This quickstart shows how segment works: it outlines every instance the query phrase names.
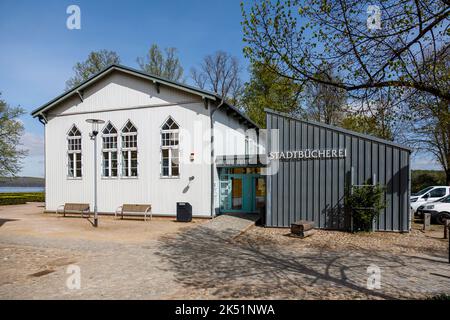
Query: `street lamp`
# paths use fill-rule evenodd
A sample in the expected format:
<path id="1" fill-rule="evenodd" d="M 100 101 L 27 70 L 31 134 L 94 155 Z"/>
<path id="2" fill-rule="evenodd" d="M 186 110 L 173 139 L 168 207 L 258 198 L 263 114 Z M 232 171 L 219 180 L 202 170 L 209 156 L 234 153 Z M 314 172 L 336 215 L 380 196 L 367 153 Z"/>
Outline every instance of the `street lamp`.
<path id="1" fill-rule="evenodd" d="M 99 125 L 105 123 L 105 121 L 98 119 L 87 119 L 86 122 L 92 124 L 92 131 L 93 132 L 89 133 L 90 139 L 94 141 L 94 227 L 98 227 L 98 221 L 97 200 L 97 137 L 99 130 Z"/>

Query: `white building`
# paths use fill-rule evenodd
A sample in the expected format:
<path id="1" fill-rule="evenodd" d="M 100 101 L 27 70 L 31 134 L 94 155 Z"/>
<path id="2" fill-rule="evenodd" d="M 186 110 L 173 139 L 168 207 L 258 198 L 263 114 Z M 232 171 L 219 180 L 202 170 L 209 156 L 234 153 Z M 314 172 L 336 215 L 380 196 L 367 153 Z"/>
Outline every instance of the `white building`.
<path id="1" fill-rule="evenodd" d="M 211 217 L 224 212 L 259 212 L 264 225 L 271 227 L 288 227 L 297 220 L 314 221 L 315 226 L 321 228 L 347 230 L 352 229 L 351 209 L 345 205 L 346 192 L 367 183 L 379 183 L 385 187 L 385 207 L 373 223 L 373 230 L 406 232 L 410 229 L 410 149 L 394 143 L 329 125 L 299 119 L 268 109 L 266 115 L 267 132 L 259 129 L 251 120 L 213 93 L 170 81 L 122 66 L 113 65 L 31 113 L 45 124 L 45 151 L 46 211 L 54 211 L 63 203 L 90 203 L 90 209 L 94 209 L 94 144 L 90 137 L 92 127 L 86 120 L 94 118 L 106 121 L 98 130 L 97 147 L 98 212 L 112 213 L 123 204 L 151 204 L 153 215 L 176 215 L 176 202 L 191 203 L 193 216 Z"/>
<path id="2" fill-rule="evenodd" d="M 264 179 L 259 177 L 258 169 L 240 168 L 218 170 L 215 156 L 230 155 L 241 155 L 258 152 L 253 138 L 256 125 L 236 108 L 224 102 L 215 94 L 118 65 L 112 65 L 83 83 L 32 112 L 45 126 L 45 153 L 46 211 L 55 211 L 59 205 L 70 202 L 89 203 L 93 209 L 94 142 L 88 137 L 93 128 L 86 120 L 92 118 L 105 120 L 99 129 L 97 141 L 98 185 L 98 212 L 103 213 L 112 213 L 123 203 L 151 204 L 153 215 L 175 215 L 177 201 L 188 202 L 192 205 L 193 216 L 211 217 L 221 211 L 257 211 L 256 199 L 264 199 Z M 219 175 L 223 174 L 224 178 L 219 184 Z M 211 139 L 214 147 L 212 151 Z"/>

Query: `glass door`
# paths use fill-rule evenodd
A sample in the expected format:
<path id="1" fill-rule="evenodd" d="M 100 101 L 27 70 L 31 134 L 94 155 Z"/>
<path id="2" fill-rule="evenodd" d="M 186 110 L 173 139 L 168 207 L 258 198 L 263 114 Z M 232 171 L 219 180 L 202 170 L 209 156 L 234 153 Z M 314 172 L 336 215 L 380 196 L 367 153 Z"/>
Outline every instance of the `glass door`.
<path id="1" fill-rule="evenodd" d="M 224 176 L 220 177 L 220 211 L 225 211 L 230 210 L 231 205 L 231 184 L 228 176 Z"/>
<path id="2" fill-rule="evenodd" d="M 263 206 L 265 201 L 265 179 L 255 172 L 247 172 L 237 173 L 222 172 L 219 174 L 220 184 L 220 188 L 219 192 L 220 198 L 220 212 L 240 212 L 247 213 L 259 211 L 260 206 Z"/>
<path id="3" fill-rule="evenodd" d="M 239 177 L 232 176 L 231 179 L 231 201 L 232 201 L 231 205 L 231 209 L 239 211 L 243 209 L 243 179 Z"/>

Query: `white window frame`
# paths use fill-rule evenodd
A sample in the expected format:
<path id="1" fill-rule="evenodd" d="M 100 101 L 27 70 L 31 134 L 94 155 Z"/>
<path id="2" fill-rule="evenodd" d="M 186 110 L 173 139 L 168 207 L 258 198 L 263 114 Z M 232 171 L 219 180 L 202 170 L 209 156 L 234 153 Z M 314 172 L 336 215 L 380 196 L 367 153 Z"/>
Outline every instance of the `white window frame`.
<path id="1" fill-rule="evenodd" d="M 67 134 L 67 178 L 72 179 L 81 179 L 83 175 L 82 170 L 82 133 L 75 124 L 73 124 Z M 79 143 L 74 145 L 79 145 L 79 149 L 71 149 L 70 147 L 72 140 L 79 140 Z M 76 136 L 71 135 L 71 133 L 74 128 L 81 134 Z M 70 173 L 70 168 L 72 168 L 72 176 Z M 72 155 L 73 159 L 70 159 L 70 155 Z M 80 171 L 80 175 L 77 175 L 78 171 Z M 73 166 L 70 165 L 72 161 Z M 77 163 L 80 167 L 78 168 Z"/>
<path id="2" fill-rule="evenodd" d="M 181 174 L 180 165 L 180 127 L 178 123 L 170 116 L 163 122 L 163 123 L 160 129 L 160 178 L 180 178 Z M 172 134 L 176 133 L 178 137 L 178 141 L 176 145 L 163 145 L 163 135 L 164 133 Z M 173 154 L 173 150 L 177 150 L 178 152 L 178 167 L 178 175 L 172 175 L 172 159 L 174 158 Z M 168 150 L 168 175 L 164 175 L 163 168 L 164 168 L 163 163 L 163 150 Z M 166 123 L 170 119 L 177 125 L 178 129 L 162 129 Z"/>
<path id="3" fill-rule="evenodd" d="M 119 156 L 118 151 L 119 135 L 115 126 L 110 122 L 108 122 L 106 126 L 103 128 L 102 133 L 102 177 L 105 178 L 117 178 L 119 175 Z M 116 148 L 105 148 L 105 143 L 104 138 L 115 138 L 116 140 Z M 105 163 L 104 154 L 108 152 L 108 173 L 109 174 L 105 175 L 104 161 Z M 113 175 L 112 156 L 115 152 L 116 156 L 116 175 Z M 105 131 L 109 124 L 110 125 L 116 130 L 116 133 L 105 133 Z"/>
<path id="4" fill-rule="evenodd" d="M 138 165 L 138 130 L 136 126 L 129 120 L 127 120 L 121 131 L 121 177 L 124 178 L 137 178 L 139 174 Z M 136 142 L 136 147 L 124 147 L 125 139 L 123 138 L 127 136 L 135 136 Z M 132 163 L 131 156 L 131 155 L 134 150 L 136 153 L 136 174 L 134 177 L 132 174 L 131 161 Z M 136 130 L 136 132 L 123 132 L 123 131 L 126 127 L 128 123 L 131 123 Z M 126 174 L 124 174 L 124 171 L 123 164 L 125 160 L 123 154 L 123 152 L 127 152 L 127 160 L 128 164 L 127 169 L 128 169 Z"/>

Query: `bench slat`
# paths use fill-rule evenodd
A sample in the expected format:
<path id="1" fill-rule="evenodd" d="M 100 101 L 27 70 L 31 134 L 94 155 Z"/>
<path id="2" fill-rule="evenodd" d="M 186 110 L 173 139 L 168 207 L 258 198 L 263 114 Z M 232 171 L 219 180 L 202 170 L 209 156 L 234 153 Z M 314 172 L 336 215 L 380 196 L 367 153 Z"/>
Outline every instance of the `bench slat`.
<path id="1" fill-rule="evenodd" d="M 67 211 L 85 211 L 89 210 L 90 206 L 89 204 L 81 203 L 66 203 L 64 206 L 64 210 Z"/>
<path id="2" fill-rule="evenodd" d="M 148 209 L 149 210 L 151 210 L 151 205 L 147 204 L 123 204 L 122 208 L 122 212 L 144 212 Z"/>

